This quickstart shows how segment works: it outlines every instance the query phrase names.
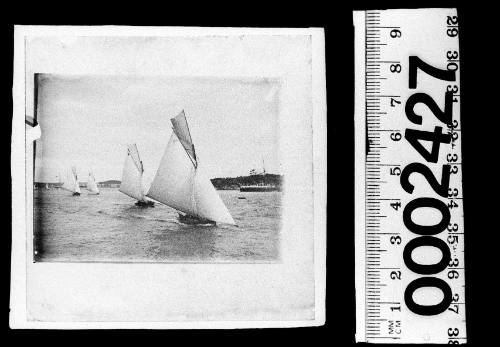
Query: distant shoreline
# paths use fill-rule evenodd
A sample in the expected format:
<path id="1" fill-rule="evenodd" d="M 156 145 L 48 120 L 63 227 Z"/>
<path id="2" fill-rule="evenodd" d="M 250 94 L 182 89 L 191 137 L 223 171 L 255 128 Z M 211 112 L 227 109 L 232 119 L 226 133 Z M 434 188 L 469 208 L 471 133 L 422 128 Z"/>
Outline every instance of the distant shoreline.
<path id="1" fill-rule="evenodd" d="M 210 179 L 215 188 L 219 190 L 239 190 L 241 186 L 270 186 L 275 187 L 281 190 L 282 186 L 283 179 L 283 175 L 271 174 L 256 174 L 258 175 L 240 176 L 236 177 L 216 178 Z"/>
<path id="2" fill-rule="evenodd" d="M 217 190 L 239 190 L 241 186 L 271 186 L 276 187 L 281 191 L 283 180 L 283 175 L 271 174 L 258 174 L 254 175 L 242 176 L 234 177 L 214 178 L 210 180 Z M 118 180 L 107 180 L 105 181 L 98 182 L 98 187 L 103 188 L 118 188 L 122 182 Z M 35 182 L 34 185 L 38 188 L 44 188 L 47 184 L 50 188 L 55 187 L 60 187 L 63 183 L 39 182 Z M 80 187 L 86 187 L 86 182 L 80 182 Z"/>

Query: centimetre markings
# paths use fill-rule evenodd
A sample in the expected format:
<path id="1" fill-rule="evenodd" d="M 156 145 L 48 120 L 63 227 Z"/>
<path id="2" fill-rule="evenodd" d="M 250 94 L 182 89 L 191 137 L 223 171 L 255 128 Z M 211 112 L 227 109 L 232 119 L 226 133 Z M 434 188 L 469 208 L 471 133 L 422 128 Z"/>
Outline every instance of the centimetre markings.
<path id="1" fill-rule="evenodd" d="M 437 336 L 435 330 L 418 337 L 418 331 L 410 332 L 412 325 L 406 321 L 409 311 L 405 304 L 408 299 L 401 294 L 402 281 L 393 281 L 412 274 L 401 262 L 388 261 L 384 255 L 402 252 L 402 248 L 395 250 L 391 245 L 406 246 L 409 230 L 405 230 L 403 225 L 398 228 L 387 227 L 391 223 L 396 223 L 409 199 L 401 196 L 395 186 L 399 186 L 399 177 L 407 163 L 392 156 L 394 150 L 404 151 L 403 147 L 396 147 L 406 141 L 405 125 L 388 127 L 386 117 L 405 117 L 406 92 L 414 91 L 390 89 L 394 76 L 402 76 L 408 67 L 408 57 L 400 55 L 390 56 L 390 47 L 405 39 L 406 25 L 396 25 L 397 16 L 384 16 L 386 11 L 369 10 L 364 12 L 364 115 L 365 121 L 364 210 L 364 341 L 391 342 L 430 342 L 446 342 L 453 344 L 465 342 L 465 325 L 445 323 Z M 446 160 L 440 158 L 436 165 L 446 164 L 459 181 L 450 186 L 446 200 L 451 212 L 449 227 L 445 228 L 440 237 L 448 240 L 451 256 L 450 263 L 441 274 L 436 275 L 448 282 L 454 297 L 446 314 L 456 313 L 458 320 L 453 315 L 453 321 L 465 322 L 463 310 L 464 301 L 462 281 L 452 282 L 459 278 L 463 281 L 464 268 L 460 256 L 463 252 L 463 212 L 459 212 L 461 208 L 461 163 L 460 143 L 461 132 L 459 120 L 459 80 L 448 80 L 447 92 L 453 92 L 453 126 L 443 127 L 452 140 L 448 147 L 445 141 L 440 151 L 447 153 Z M 458 43 L 455 47 L 440 47 L 446 54 L 445 61 L 448 70 L 459 71 Z M 444 30 L 450 38 L 458 36 L 458 25 L 446 25 Z M 390 204 L 400 214 L 396 215 L 386 210 L 385 204 Z M 391 176 L 398 176 L 396 181 L 387 176 L 387 170 L 391 170 Z M 456 16 L 443 16 L 449 19 L 456 20 Z M 409 198 L 419 200 L 418 195 Z M 388 135 L 392 141 L 387 141 Z M 394 289 L 392 296 L 388 295 Z"/>

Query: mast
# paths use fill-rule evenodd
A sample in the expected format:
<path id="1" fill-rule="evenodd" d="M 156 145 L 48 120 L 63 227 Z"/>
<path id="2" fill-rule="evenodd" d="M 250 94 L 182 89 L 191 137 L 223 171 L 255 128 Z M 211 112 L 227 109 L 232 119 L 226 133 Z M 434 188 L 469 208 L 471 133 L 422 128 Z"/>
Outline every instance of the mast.
<path id="1" fill-rule="evenodd" d="M 141 161 L 137 145 L 135 143 L 134 145 L 136 149 L 137 157 L 137 158 L 140 165 L 140 171 L 142 175 L 144 172 L 144 168 L 142 160 Z"/>

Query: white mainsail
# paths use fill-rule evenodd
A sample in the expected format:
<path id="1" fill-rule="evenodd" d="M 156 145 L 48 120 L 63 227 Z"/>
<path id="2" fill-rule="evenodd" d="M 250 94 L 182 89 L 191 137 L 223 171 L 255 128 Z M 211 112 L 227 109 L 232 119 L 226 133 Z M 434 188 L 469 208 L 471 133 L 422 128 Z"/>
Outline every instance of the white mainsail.
<path id="1" fill-rule="evenodd" d="M 165 204 L 189 215 L 221 223 L 235 224 L 234 220 L 210 181 L 203 173 L 198 166 L 198 162 L 195 154 L 184 113 L 183 112 L 171 121 L 174 126 L 174 131 L 168 143 L 155 177 L 148 192 L 147 196 Z M 179 118 L 185 119 L 179 122 Z M 182 141 L 178 137 L 182 135 Z"/>
<path id="2" fill-rule="evenodd" d="M 73 169 L 67 171 L 66 179 L 65 179 L 61 188 L 65 189 L 74 193 L 81 193 L 75 167 L 71 168 Z"/>
<path id="3" fill-rule="evenodd" d="M 99 190 L 94 176 L 92 172 L 89 172 L 89 174 L 87 182 L 87 190 L 94 194 L 99 194 Z"/>
<path id="4" fill-rule="evenodd" d="M 144 192 L 143 182 L 142 184 L 143 167 L 136 144 L 131 144 L 133 145 L 128 145 L 126 158 L 122 175 L 122 180 L 120 186 L 119 191 L 127 195 L 140 201 L 145 201 Z"/>

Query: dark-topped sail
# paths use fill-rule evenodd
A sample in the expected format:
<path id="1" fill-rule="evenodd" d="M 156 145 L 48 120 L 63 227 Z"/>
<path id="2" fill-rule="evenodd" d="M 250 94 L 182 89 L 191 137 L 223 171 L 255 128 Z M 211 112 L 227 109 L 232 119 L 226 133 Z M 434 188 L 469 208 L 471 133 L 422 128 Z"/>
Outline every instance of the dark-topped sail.
<path id="1" fill-rule="evenodd" d="M 202 168 L 197 165 L 195 154 L 184 111 L 171 120 L 175 128 L 167 145 L 154 179 L 146 196 L 196 218 L 220 223 L 235 224 L 233 219 L 227 208 L 211 182 L 203 172 Z"/>
<path id="2" fill-rule="evenodd" d="M 195 167 L 197 167 L 197 160 L 194 145 L 190 133 L 186 117 L 185 116 L 184 109 L 175 117 L 171 119 L 173 126 L 173 130 L 182 145 L 190 157 Z"/>
<path id="3" fill-rule="evenodd" d="M 140 159 L 139 152 L 136 144 L 130 144 L 127 149 L 130 156 L 132 160 L 138 171 L 142 174 L 144 170 L 143 167 L 142 161 Z"/>

